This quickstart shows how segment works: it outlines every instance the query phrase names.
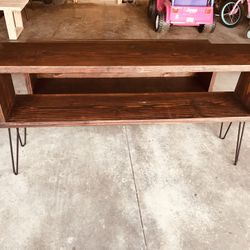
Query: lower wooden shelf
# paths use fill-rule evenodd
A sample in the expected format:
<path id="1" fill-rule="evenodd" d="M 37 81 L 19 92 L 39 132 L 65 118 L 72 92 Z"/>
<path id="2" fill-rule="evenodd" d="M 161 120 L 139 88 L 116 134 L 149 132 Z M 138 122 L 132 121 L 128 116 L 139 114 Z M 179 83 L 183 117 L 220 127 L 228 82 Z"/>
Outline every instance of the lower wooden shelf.
<path id="1" fill-rule="evenodd" d="M 186 93 L 148 93 L 130 94 L 126 93 L 114 94 L 75 94 L 71 95 L 59 94 L 51 94 L 47 95 L 43 94 L 31 95 L 17 95 L 11 112 L 6 122 L 0 123 L 0 127 L 24 127 L 47 126 L 109 125 L 116 124 L 140 124 L 186 122 L 212 122 L 241 120 L 246 121 L 250 121 L 250 113 L 241 103 L 233 92 L 214 92 L 216 93 L 200 92 Z"/>

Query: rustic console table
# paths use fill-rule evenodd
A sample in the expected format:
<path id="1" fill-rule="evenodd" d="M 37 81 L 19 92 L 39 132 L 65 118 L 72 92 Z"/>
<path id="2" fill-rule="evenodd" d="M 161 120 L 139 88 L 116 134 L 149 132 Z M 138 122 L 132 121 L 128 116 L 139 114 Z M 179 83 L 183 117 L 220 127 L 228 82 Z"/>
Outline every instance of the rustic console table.
<path id="1" fill-rule="evenodd" d="M 26 144 L 26 128 L 24 140 L 20 135 L 19 128 L 50 126 L 112 125 L 124 124 L 176 123 L 195 122 L 239 122 L 235 160 L 237 164 L 246 121 L 250 121 L 250 45 L 241 45 L 211 44 L 205 41 L 147 41 L 103 41 L 36 43 L 0 43 L 0 128 L 9 128 L 12 161 L 14 174 L 18 174 L 18 148 Z M 222 72 L 235 72 L 241 72 L 235 91 L 231 92 L 212 92 L 217 73 Z M 21 73 L 25 75 L 29 94 L 25 95 L 16 95 L 10 75 L 15 73 Z M 11 128 L 17 128 L 16 147 L 16 158 L 15 160 L 11 137 Z M 223 136 L 221 125 L 220 137 L 224 139 L 230 127 Z"/>

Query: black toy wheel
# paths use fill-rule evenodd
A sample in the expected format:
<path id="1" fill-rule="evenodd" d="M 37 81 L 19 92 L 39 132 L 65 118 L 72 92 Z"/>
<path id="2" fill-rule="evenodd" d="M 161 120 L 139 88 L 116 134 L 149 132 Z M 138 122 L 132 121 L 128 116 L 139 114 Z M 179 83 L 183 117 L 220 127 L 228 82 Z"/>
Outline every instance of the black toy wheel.
<path id="1" fill-rule="evenodd" d="M 199 25 L 198 27 L 198 31 L 199 33 L 203 33 L 205 29 L 205 25 Z"/>
<path id="2" fill-rule="evenodd" d="M 154 29 L 155 27 L 155 32 L 161 32 L 163 29 L 165 20 L 164 15 L 162 12 L 158 12 L 155 16 L 155 25 Z"/>
<path id="3" fill-rule="evenodd" d="M 205 32 L 208 33 L 213 33 L 216 27 L 216 24 L 215 19 L 213 23 L 213 24 L 208 25 L 204 25 L 203 23 L 203 25 L 199 25 L 198 28 L 198 32 L 201 33 Z"/>
<path id="4" fill-rule="evenodd" d="M 147 14 L 148 12 L 148 17 L 151 18 L 153 18 L 155 16 L 156 12 L 156 4 L 155 0 L 149 0 Z"/>

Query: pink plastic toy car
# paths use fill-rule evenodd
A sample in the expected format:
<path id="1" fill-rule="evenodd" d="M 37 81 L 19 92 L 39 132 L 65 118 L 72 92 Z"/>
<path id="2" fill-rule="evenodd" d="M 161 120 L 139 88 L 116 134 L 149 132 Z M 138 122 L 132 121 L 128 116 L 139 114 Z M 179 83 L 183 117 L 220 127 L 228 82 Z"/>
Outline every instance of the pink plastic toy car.
<path id="1" fill-rule="evenodd" d="M 197 26 L 200 33 L 205 30 L 209 32 L 213 32 L 215 28 L 215 22 L 213 4 L 214 6 L 214 0 L 153 0 L 149 0 L 148 10 L 148 14 L 150 18 L 154 20 L 154 27 L 156 32 L 160 32 L 164 29 L 168 31 L 171 25 L 184 26 Z"/>

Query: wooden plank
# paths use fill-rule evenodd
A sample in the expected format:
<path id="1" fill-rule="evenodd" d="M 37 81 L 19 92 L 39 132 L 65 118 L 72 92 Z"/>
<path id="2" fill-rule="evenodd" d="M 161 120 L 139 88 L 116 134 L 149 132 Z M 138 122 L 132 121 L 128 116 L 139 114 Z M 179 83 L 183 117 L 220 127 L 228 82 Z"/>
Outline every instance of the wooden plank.
<path id="1" fill-rule="evenodd" d="M 86 72 L 82 72 L 84 73 L 46 73 L 36 74 L 37 78 L 84 78 L 121 78 L 122 71 L 119 74 L 111 75 L 110 72 L 103 72 L 97 75 L 95 75 L 92 73 Z M 164 75 L 159 75 L 156 71 L 156 75 L 152 72 L 151 76 L 145 73 L 144 75 L 138 75 L 138 73 L 134 72 L 127 72 L 126 76 L 123 72 L 124 77 L 130 78 L 152 77 L 187 77 L 192 76 L 196 73 L 194 72 L 165 72 Z"/>
<path id="2" fill-rule="evenodd" d="M 12 82 L 11 75 L 7 74 L 0 74 L 0 122 L 2 122 L 6 121 L 11 111 L 12 107 L 14 103 L 15 97 L 15 93 L 14 88 Z"/>
<path id="3" fill-rule="evenodd" d="M 212 122 L 241 120 L 250 121 L 250 113 L 241 103 L 236 96 L 234 92 L 219 92 L 217 93 L 174 93 L 132 94 L 105 94 L 59 95 L 29 95 L 17 96 L 15 104 L 7 123 L 1 123 L 0 127 L 49 126 L 67 126 L 90 125 L 140 124 L 184 122 Z"/>
<path id="4" fill-rule="evenodd" d="M 31 93 L 38 94 L 67 94 L 90 93 L 137 93 L 176 92 L 201 92 L 208 91 L 209 81 L 211 77 L 210 73 L 198 73 L 188 77 L 179 77 L 157 78 L 98 78 L 96 79 L 92 78 L 74 79 L 65 78 L 67 79 L 59 78 L 54 79 L 46 78 L 39 79 L 33 78 L 32 82 L 27 81 Z M 205 76 L 201 77 L 201 74 Z"/>
<path id="5" fill-rule="evenodd" d="M 239 80 L 236 87 L 235 91 L 237 95 L 246 108 L 250 111 L 250 72 L 243 72 L 245 73 L 241 73 Z"/>
<path id="6" fill-rule="evenodd" d="M 142 40 L 144 41 L 136 40 L 132 41 L 92 41 L 76 42 L 24 43 L 0 43 L 0 73 L 77 73 L 86 73 L 94 75 L 99 74 L 117 76 L 126 76 L 130 74 L 137 74 L 140 76 L 153 76 L 157 75 L 162 76 L 170 72 L 203 72 L 236 71 L 250 71 L 250 44 L 218 44 L 200 43 L 196 41 L 190 41 Z"/>
<path id="7" fill-rule="evenodd" d="M 13 11 L 14 19 L 15 19 L 15 23 L 16 27 L 23 29 L 23 24 L 22 15 L 21 11 Z"/>
<path id="8" fill-rule="evenodd" d="M 23 30 L 23 26 L 22 15 L 20 9 L 18 12 L 17 10 L 13 11 L 12 9 L 5 9 L 4 12 L 5 19 L 8 32 L 9 38 L 9 39 L 13 40 L 17 40 L 17 39 L 20 35 Z"/>
<path id="9" fill-rule="evenodd" d="M 4 10 L 4 13 L 6 25 L 8 33 L 9 39 L 14 40 L 16 40 L 18 38 L 17 29 L 15 22 L 15 18 L 12 10 L 8 9 Z"/>
<path id="10" fill-rule="evenodd" d="M 208 91 L 211 92 L 213 92 L 215 88 L 216 80 L 219 73 L 215 72 L 212 74 L 212 76 L 209 87 Z"/>
<path id="11" fill-rule="evenodd" d="M 36 76 L 34 75 L 28 74 L 24 74 L 24 76 L 27 92 L 28 94 L 32 94 L 34 93 L 33 90 L 35 88 L 34 86 L 37 80 Z"/>

